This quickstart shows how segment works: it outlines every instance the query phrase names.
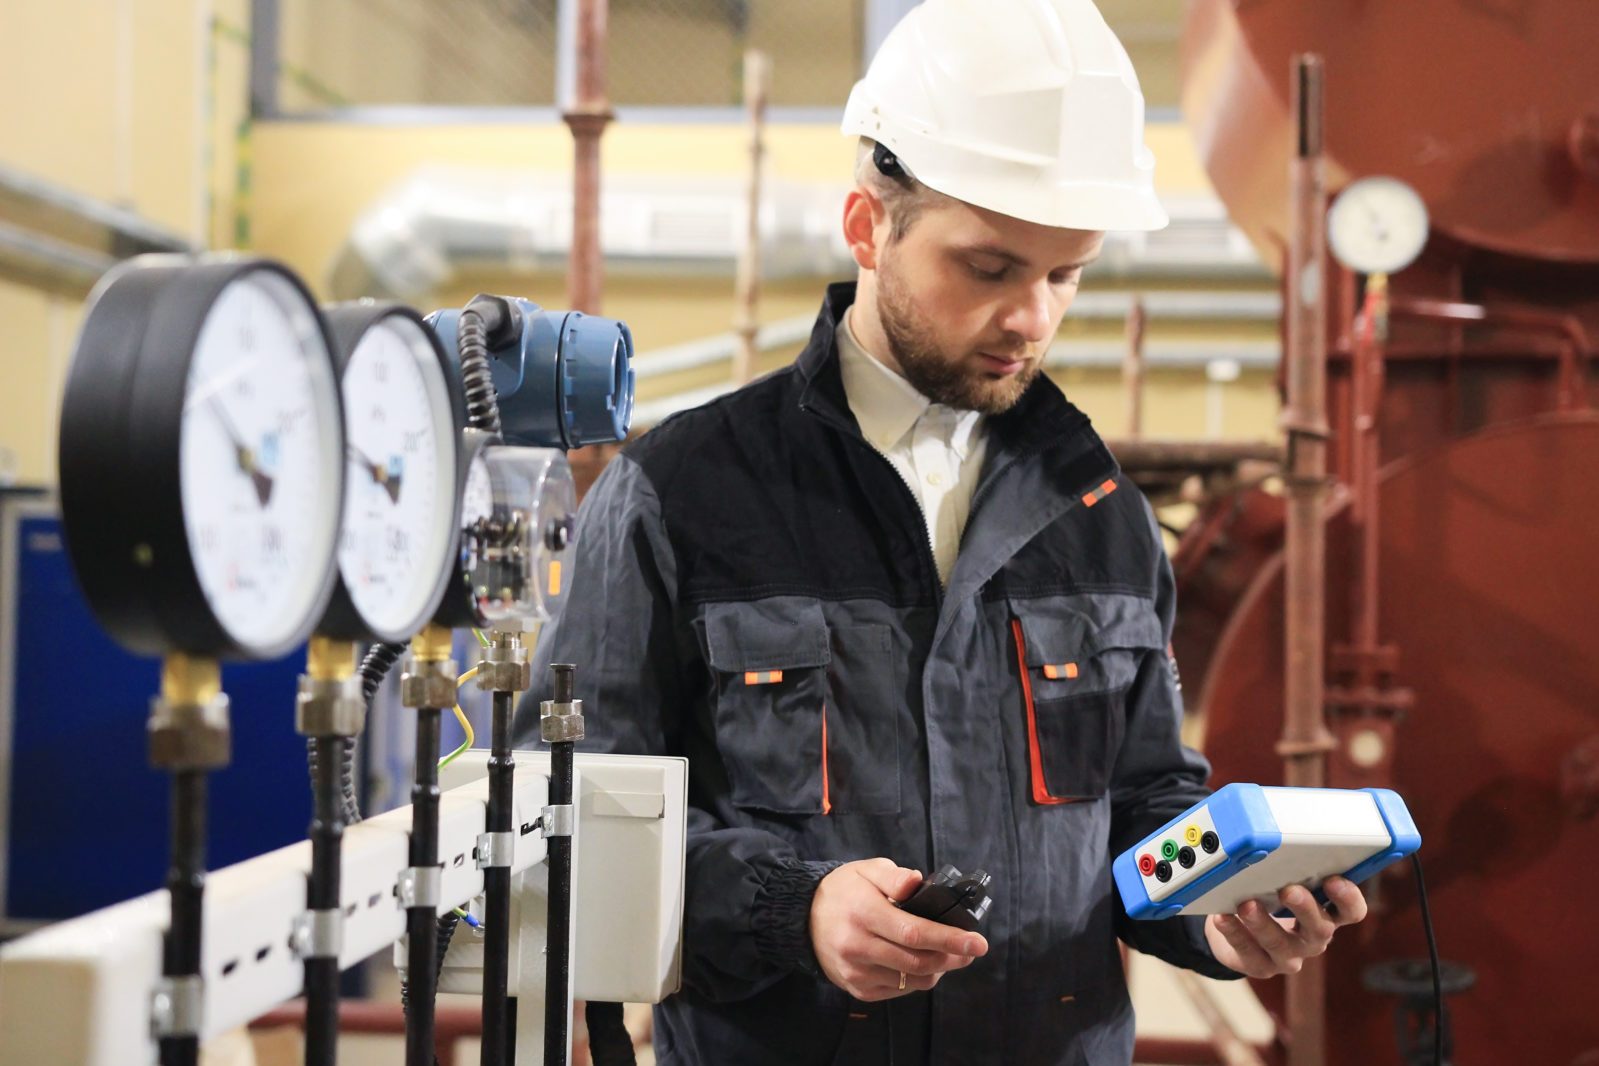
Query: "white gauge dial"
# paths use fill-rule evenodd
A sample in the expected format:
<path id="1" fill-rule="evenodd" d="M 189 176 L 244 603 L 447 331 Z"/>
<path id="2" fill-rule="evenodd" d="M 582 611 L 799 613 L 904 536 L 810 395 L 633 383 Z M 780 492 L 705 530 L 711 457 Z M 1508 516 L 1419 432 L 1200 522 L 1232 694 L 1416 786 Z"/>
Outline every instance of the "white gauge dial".
<path id="1" fill-rule="evenodd" d="M 198 336 L 185 387 L 179 470 L 185 530 L 200 587 L 219 624 L 245 649 L 270 648 L 292 640 L 319 606 L 337 534 L 341 493 L 340 414 L 332 366 L 315 313 L 291 283 L 270 271 L 255 271 L 228 284 L 213 303 Z"/>
<path id="2" fill-rule="evenodd" d="M 441 567 L 453 555 L 454 429 L 447 384 L 436 353 L 421 324 L 403 316 L 389 316 L 365 331 L 342 372 L 347 458 L 345 508 L 338 560 L 347 590 L 359 614 L 381 632 L 401 632 L 424 623 Z"/>
<path id="3" fill-rule="evenodd" d="M 1395 273 L 1405 268 L 1419 255 L 1427 241 L 1429 221 L 1425 204 L 1410 186 L 1394 178 L 1374 177 L 1359 180 L 1346 187 L 1333 204 L 1328 216 L 1328 240 L 1334 254 L 1345 267 L 1362 274 Z"/>

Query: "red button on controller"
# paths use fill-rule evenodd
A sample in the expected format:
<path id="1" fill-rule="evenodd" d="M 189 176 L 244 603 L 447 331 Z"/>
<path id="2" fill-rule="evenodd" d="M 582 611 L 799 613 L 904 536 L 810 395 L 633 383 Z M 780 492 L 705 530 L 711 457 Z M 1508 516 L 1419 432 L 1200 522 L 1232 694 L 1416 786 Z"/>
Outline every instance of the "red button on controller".
<path id="1" fill-rule="evenodd" d="M 1141 874 L 1147 877 L 1153 875 L 1157 864 L 1155 858 L 1151 855 L 1146 853 L 1140 856 L 1138 862 L 1138 867 Z"/>

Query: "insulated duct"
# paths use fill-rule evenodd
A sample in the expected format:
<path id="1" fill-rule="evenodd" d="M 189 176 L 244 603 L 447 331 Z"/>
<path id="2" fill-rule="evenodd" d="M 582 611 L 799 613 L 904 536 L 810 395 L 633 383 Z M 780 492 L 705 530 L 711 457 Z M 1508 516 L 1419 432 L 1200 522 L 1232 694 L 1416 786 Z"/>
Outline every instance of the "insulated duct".
<path id="1" fill-rule="evenodd" d="M 572 190 L 563 173 L 431 167 L 420 169 L 381 195 L 359 216 L 331 268 L 328 288 L 339 300 L 369 295 L 417 301 L 439 290 L 463 270 L 487 269 L 556 274 L 565 269 L 572 235 Z M 601 201 L 601 243 L 610 274 L 731 276 L 746 232 L 744 184 L 740 176 L 605 175 Z M 1230 225 L 1218 200 L 1202 197 L 1167 202 L 1173 225 L 1156 233 L 1110 234 L 1095 270 L 1095 276 L 1139 280 L 1197 276 L 1224 281 L 1260 281 L 1268 276 L 1244 236 Z M 847 184 L 773 181 L 766 185 L 760 230 L 763 273 L 769 278 L 841 276 L 853 270 L 838 224 Z"/>

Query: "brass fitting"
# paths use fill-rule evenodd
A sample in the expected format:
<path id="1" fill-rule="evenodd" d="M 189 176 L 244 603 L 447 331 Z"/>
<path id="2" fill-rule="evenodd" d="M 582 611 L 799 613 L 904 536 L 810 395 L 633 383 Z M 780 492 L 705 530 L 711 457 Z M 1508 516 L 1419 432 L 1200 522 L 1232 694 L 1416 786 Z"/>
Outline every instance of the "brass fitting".
<path id="1" fill-rule="evenodd" d="M 213 659 L 194 658 L 180 653 L 172 653 L 163 659 L 161 675 L 161 700 L 174 706 L 207 704 L 221 692 L 219 663 Z"/>
<path id="2" fill-rule="evenodd" d="M 309 642 L 306 673 L 312 679 L 318 681 L 341 681 L 351 677 L 355 674 L 357 648 L 354 642 L 337 640 L 314 635 Z"/>
<path id="3" fill-rule="evenodd" d="M 152 700 L 147 727 L 148 752 L 152 765 L 167 770 L 209 770 L 225 766 L 229 761 L 231 746 L 228 699 L 220 687 L 220 667 L 216 661 L 174 654 L 163 659 L 160 695 Z"/>
<path id="4" fill-rule="evenodd" d="M 449 628 L 430 624 L 413 638 L 411 648 L 413 661 L 417 663 L 432 663 L 448 661 L 452 650 L 452 632 Z"/>

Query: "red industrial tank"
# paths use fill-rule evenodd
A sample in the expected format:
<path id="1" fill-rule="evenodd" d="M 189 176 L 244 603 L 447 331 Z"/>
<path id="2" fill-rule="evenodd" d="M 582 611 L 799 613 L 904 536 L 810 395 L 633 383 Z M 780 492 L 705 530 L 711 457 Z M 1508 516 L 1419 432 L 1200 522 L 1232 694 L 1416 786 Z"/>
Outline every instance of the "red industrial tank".
<path id="1" fill-rule="evenodd" d="M 1422 830 L 1433 914 L 1443 956 L 1474 971 L 1475 985 L 1450 997 L 1457 1066 L 1599 1064 L 1599 1016 L 1590 1004 L 1599 922 L 1586 897 L 1599 878 L 1599 568 L 1594 561 L 1599 515 L 1599 423 L 1592 361 L 1599 317 L 1599 9 L 1585 0 L 1468 0 L 1385 4 L 1363 0 L 1191 0 L 1184 38 L 1184 110 L 1218 194 L 1270 262 L 1280 265 L 1287 242 L 1291 58 L 1302 51 L 1321 55 L 1325 72 L 1325 153 L 1332 190 L 1363 175 L 1391 174 L 1413 185 L 1427 202 L 1435 234 L 1418 263 L 1391 279 L 1393 329 L 1379 350 L 1383 376 L 1375 498 L 1380 652 L 1354 664 L 1359 557 L 1349 478 L 1356 465 L 1351 370 L 1363 281 L 1327 262 L 1330 469 L 1339 482 L 1327 514 L 1326 721 L 1337 743 L 1328 758 L 1328 785 L 1396 787 L 1406 798 Z M 1282 499 L 1256 488 L 1209 501 L 1176 550 L 1180 610 L 1174 643 L 1217 780 L 1280 781 L 1284 679 Z M 1327 1066 L 1402 1063 L 1393 998 L 1368 989 L 1375 965 L 1427 954 L 1410 871 L 1394 869 L 1373 885 L 1373 918 L 1338 939 L 1328 960 L 1325 1037 Z M 1266 1007 L 1282 1018 L 1283 983 L 1256 985 Z"/>

